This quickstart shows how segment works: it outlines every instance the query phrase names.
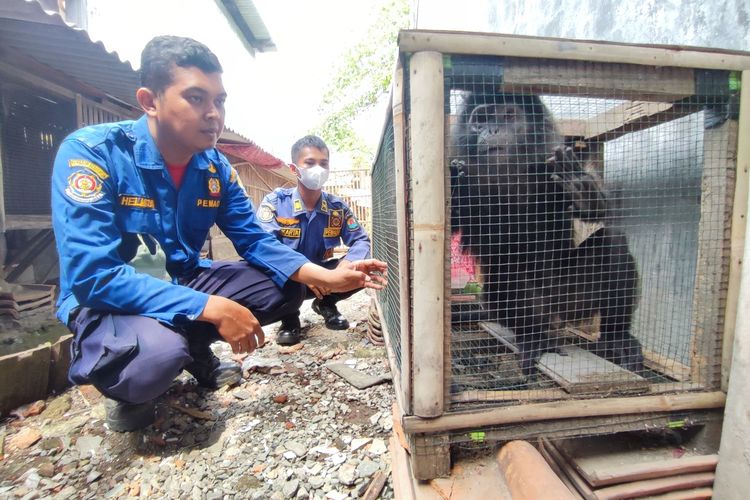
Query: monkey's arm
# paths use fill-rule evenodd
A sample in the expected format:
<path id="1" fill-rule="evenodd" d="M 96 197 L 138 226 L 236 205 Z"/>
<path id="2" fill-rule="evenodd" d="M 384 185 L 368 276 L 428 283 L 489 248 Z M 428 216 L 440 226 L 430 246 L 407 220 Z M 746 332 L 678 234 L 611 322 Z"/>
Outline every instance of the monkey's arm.
<path id="1" fill-rule="evenodd" d="M 589 221 L 601 221 L 606 217 L 607 203 L 606 198 L 593 176 L 584 170 L 580 161 L 570 147 L 565 148 L 556 148 L 554 155 L 547 159 L 546 163 L 550 177 L 565 193 L 573 217 Z"/>

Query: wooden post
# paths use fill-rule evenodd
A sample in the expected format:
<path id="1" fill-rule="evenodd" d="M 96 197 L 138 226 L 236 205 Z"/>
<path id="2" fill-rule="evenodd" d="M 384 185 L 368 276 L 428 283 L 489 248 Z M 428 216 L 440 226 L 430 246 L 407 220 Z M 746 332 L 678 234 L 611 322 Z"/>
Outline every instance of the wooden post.
<path id="1" fill-rule="evenodd" d="M 448 434 L 426 435 L 411 435 L 407 434 L 407 439 L 409 446 L 412 472 L 414 477 L 419 480 L 428 480 L 440 477 L 444 477 L 450 475 L 450 443 Z"/>
<path id="2" fill-rule="evenodd" d="M 729 245 L 728 238 L 732 204 L 728 203 L 734 192 L 735 153 L 737 145 L 737 123 L 733 120 L 727 120 L 720 127 L 704 130 L 702 183 L 701 190 L 701 214 L 698 233 L 698 253 L 693 297 L 692 318 L 693 332 L 691 343 L 690 381 L 704 384 L 707 388 L 720 388 L 721 339 L 724 328 L 726 291 L 728 275 Z"/>
<path id="3" fill-rule="evenodd" d="M 410 155 L 410 180 L 413 222 L 413 271 L 412 275 L 413 317 L 412 348 L 413 414 L 422 417 L 435 417 L 443 414 L 444 400 L 444 299 L 445 226 L 444 131 L 444 90 L 442 54 L 435 52 L 419 52 L 412 55 L 409 66 L 410 86 L 410 119 L 409 139 L 411 148 Z"/>
<path id="4" fill-rule="evenodd" d="M 744 90 L 741 95 L 741 110 L 738 126 L 737 137 L 742 139 L 737 141 L 737 155 L 735 175 L 734 205 L 732 209 L 729 269 L 729 273 L 722 352 L 721 385 L 722 390 L 726 392 L 728 387 L 735 333 L 741 331 L 736 328 L 736 320 L 739 313 L 738 306 L 743 257 L 747 235 L 748 195 L 750 184 L 750 143 L 746 140 L 750 135 L 750 86 L 745 70 L 742 81 Z"/>
<path id="5" fill-rule="evenodd" d="M 402 393 L 401 402 L 403 410 L 407 413 L 411 413 L 412 402 L 411 381 L 411 342 L 409 289 L 410 285 L 409 249 L 406 186 L 405 123 L 403 108 L 404 89 L 403 85 L 404 79 L 403 68 L 399 59 L 393 80 L 392 108 L 394 140 L 394 155 L 396 210 L 396 222 L 399 280 L 399 301 L 400 339 L 401 363 L 399 377 Z"/>
<path id="6" fill-rule="evenodd" d="M 739 291 L 733 348 L 733 355 L 722 434 L 715 484 L 716 498 L 737 499 L 744 498 L 750 488 L 750 461 L 748 461 L 748 442 L 750 442 L 750 400 L 747 393 L 750 388 L 750 268 L 745 264 L 742 269 Z M 747 172 L 749 158 L 747 140 L 750 122 L 750 71 L 744 71 L 742 77 L 742 89 L 740 119 L 740 132 L 742 139 L 738 156 L 738 167 Z M 750 245 L 744 245 L 744 259 L 745 263 L 750 259 Z M 750 201 L 746 207 L 750 211 Z M 745 224 L 749 223 L 746 217 Z"/>

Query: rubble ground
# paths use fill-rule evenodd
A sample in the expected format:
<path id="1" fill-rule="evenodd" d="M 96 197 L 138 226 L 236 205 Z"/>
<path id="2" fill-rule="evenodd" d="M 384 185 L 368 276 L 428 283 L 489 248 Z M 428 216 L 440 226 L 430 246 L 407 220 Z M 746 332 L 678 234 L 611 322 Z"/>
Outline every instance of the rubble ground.
<path id="1" fill-rule="evenodd" d="M 339 304 L 339 310 L 351 321 L 349 331 L 329 331 L 307 301 L 302 308 L 303 343 L 290 347 L 278 346 L 274 341 L 278 323 L 265 328 L 267 345 L 250 355 L 235 359 L 243 364 L 243 383 L 213 392 L 197 387 L 190 375 L 182 374 L 160 400 L 156 423 L 143 431 L 128 433 L 113 433 L 104 426 L 104 411 L 101 395 L 91 386 L 73 387 L 58 395 L 20 409 L 0 423 L 0 498 L 123 498 L 132 497 L 208 499 L 285 499 L 289 498 L 338 499 L 359 498 L 379 471 L 390 475 L 390 458 L 386 444 L 392 428 L 393 385 L 386 383 L 359 390 L 326 368 L 327 363 L 342 362 L 358 371 L 377 377 L 388 373 L 387 356 L 383 347 L 375 347 L 366 339 L 367 317 L 371 297 L 364 291 Z M 216 343 L 213 350 L 223 359 L 233 358 L 226 343 Z M 381 498 L 394 498 L 390 477 Z"/>

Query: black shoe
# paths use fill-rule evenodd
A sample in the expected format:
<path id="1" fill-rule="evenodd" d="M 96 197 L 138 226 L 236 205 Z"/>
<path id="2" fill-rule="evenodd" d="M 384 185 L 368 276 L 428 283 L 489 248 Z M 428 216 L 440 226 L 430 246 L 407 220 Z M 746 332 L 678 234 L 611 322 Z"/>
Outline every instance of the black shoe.
<path id="1" fill-rule="evenodd" d="M 327 304 L 316 298 L 312 303 L 312 309 L 324 318 L 326 327 L 332 330 L 345 330 L 349 328 L 349 323 L 339 312 L 334 304 Z"/>
<path id="2" fill-rule="evenodd" d="M 301 339 L 301 329 L 298 315 L 293 318 L 287 318 L 283 319 L 277 333 L 276 340 L 277 344 L 282 345 L 295 345 L 299 343 Z"/>
<path id="3" fill-rule="evenodd" d="M 234 363 L 223 363 L 214 355 L 208 344 L 194 342 L 196 343 L 190 343 L 189 348 L 193 361 L 184 368 L 197 380 L 199 386 L 210 389 L 216 389 L 228 385 L 236 385 L 241 381 L 242 377 L 241 367 Z"/>
<path id="4" fill-rule="evenodd" d="M 110 430 L 117 432 L 129 432 L 145 428 L 154 422 L 155 416 L 156 405 L 154 400 L 138 404 L 133 404 L 117 401 L 109 398 L 105 398 L 104 403 L 106 415 L 105 421 Z"/>

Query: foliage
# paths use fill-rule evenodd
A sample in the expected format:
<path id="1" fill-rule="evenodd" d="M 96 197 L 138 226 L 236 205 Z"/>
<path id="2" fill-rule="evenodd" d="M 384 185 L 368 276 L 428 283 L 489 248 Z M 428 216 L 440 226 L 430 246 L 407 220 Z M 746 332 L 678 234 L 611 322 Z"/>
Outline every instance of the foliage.
<path id="1" fill-rule="evenodd" d="M 368 164 L 373 156 L 372 152 L 353 128 L 353 122 L 362 112 L 366 111 L 376 104 L 379 98 L 389 91 L 397 53 L 397 36 L 399 29 L 407 28 L 409 24 L 409 0 L 384 0 L 364 37 L 344 54 L 342 63 L 336 68 L 332 79 L 324 94 L 319 110 L 322 117 L 322 124 L 313 132 L 323 137 L 330 146 L 341 152 L 348 152 L 356 159 Z"/>

